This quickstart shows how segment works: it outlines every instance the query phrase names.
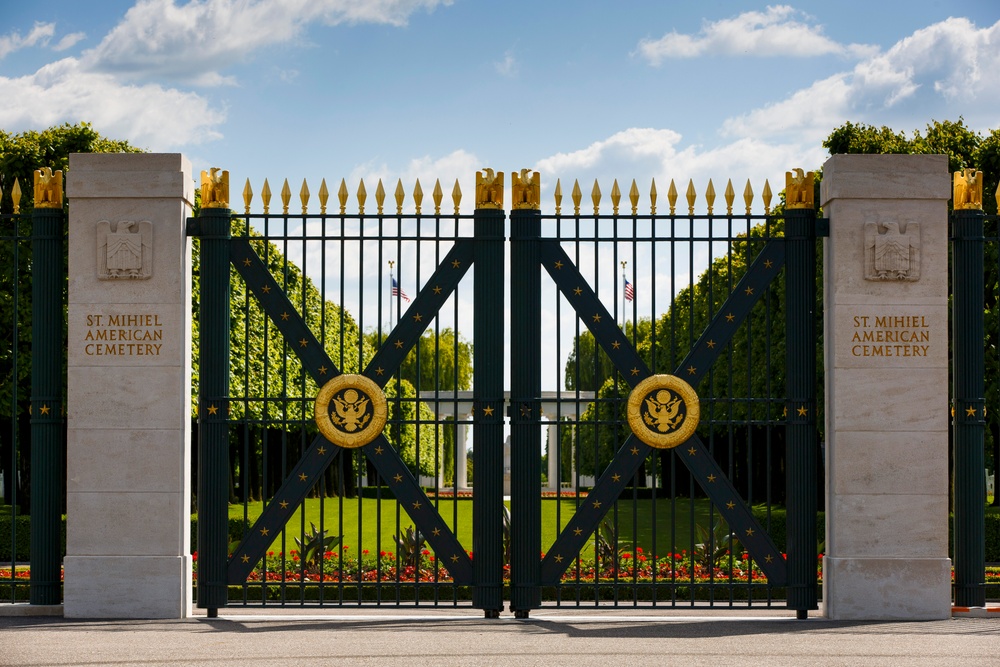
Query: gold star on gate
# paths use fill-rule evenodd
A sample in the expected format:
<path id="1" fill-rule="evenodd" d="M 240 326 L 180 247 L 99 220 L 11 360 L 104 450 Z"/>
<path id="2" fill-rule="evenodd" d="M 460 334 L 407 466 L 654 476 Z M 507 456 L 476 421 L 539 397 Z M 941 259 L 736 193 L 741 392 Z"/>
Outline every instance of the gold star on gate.
<path id="1" fill-rule="evenodd" d="M 561 563 L 562 562 L 564 558 L 560 555 L 556 555 L 555 557 L 554 555 L 554 559 L 557 563 Z"/>
<path id="2" fill-rule="evenodd" d="M 414 321 L 419 322 L 421 322 L 423 318 L 422 314 L 416 313 L 413 317 Z"/>
<path id="3" fill-rule="evenodd" d="M 432 534 L 435 536 L 439 536 L 441 533 L 441 532 L 440 528 L 436 527 L 432 530 Z"/>
<path id="4" fill-rule="evenodd" d="M 731 313 L 730 313 L 725 316 L 728 323 L 729 322 L 733 322 L 735 318 L 735 316 Z"/>
<path id="5" fill-rule="evenodd" d="M 754 530 L 751 528 L 747 528 L 745 532 L 746 532 L 746 535 L 752 537 L 754 534 Z"/>
<path id="6" fill-rule="evenodd" d="M 321 446 L 317 449 L 317 453 L 322 456 L 323 455 L 325 455 L 326 451 L 325 447 Z"/>
<path id="7" fill-rule="evenodd" d="M 376 455 L 381 455 L 383 452 L 384 451 L 382 447 L 380 445 L 376 447 L 374 451 Z"/>
<path id="8" fill-rule="evenodd" d="M 393 478 L 396 483 L 400 483 L 403 479 L 403 477 L 401 474 L 397 473 Z"/>
<path id="9" fill-rule="evenodd" d="M 707 477 L 707 481 L 711 483 L 715 483 L 714 482 L 716 479 L 717 478 L 713 475 L 715 474 L 711 474 Z"/>
<path id="10" fill-rule="evenodd" d="M 639 451 L 639 449 L 635 446 L 633 446 L 630 451 L 634 455 L 638 455 Z"/>
<path id="11" fill-rule="evenodd" d="M 459 558 L 457 554 L 451 557 L 451 561 L 456 564 L 459 560 Z"/>
<path id="12" fill-rule="evenodd" d="M 453 268 L 458 269 L 456 268 L 460 268 L 461 264 L 461 262 L 460 261 L 456 259 L 451 263 Z"/>
<path id="13" fill-rule="evenodd" d="M 308 341 L 305 337 L 299 340 L 300 347 L 304 348 L 308 345 Z"/>
<path id="14" fill-rule="evenodd" d="M 384 369 L 381 367 L 379 367 L 375 369 L 375 373 L 379 376 L 385 375 L 384 374 Z"/>
<path id="15" fill-rule="evenodd" d="M 290 314 L 286 311 L 281 314 L 281 317 L 283 321 L 285 321 L 289 320 L 290 316 Z"/>
<path id="16" fill-rule="evenodd" d="M 326 374 L 328 370 L 325 366 L 326 365 L 321 365 L 318 370 L 321 375 L 325 375 Z"/>
<path id="17" fill-rule="evenodd" d="M 974 407 L 970 407 L 966 409 L 966 415 L 969 416 L 975 416 L 976 412 L 976 408 Z M 44 407 L 43 410 L 45 409 Z"/>
<path id="18" fill-rule="evenodd" d="M 269 535 L 269 529 L 265 527 L 261 528 L 260 532 L 262 536 L 266 536 L 265 537 Z"/>
<path id="19" fill-rule="evenodd" d="M 709 340 L 706 344 L 709 349 L 713 349 L 716 345 L 715 341 L 713 340 Z"/>
<path id="20" fill-rule="evenodd" d="M 773 561 L 773 557 L 771 554 L 767 554 L 765 558 L 765 560 L 767 563 L 771 563 Z"/>
<path id="21" fill-rule="evenodd" d="M 435 286 L 433 289 L 434 294 L 438 295 L 442 293 L 442 288 L 439 286 Z"/>
<path id="22" fill-rule="evenodd" d="M 693 366 L 689 366 L 687 370 L 690 375 L 694 375 L 695 374 L 697 369 Z"/>
<path id="23" fill-rule="evenodd" d="M 218 411 L 218 407 L 213 404 L 207 408 L 207 411 L 209 415 L 216 415 Z"/>
<path id="24" fill-rule="evenodd" d="M 636 376 L 639 374 L 639 371 L 637 367 L 633 367 L 633 369 L 631 369 L 631 375 Z"/>
<path id="25" fill-rule="evenodd" d="M 530 407 L 526 405 L 522 405 L 520 409 L 520 415 L 523 417 L 527 417 L 531 415 L 531 409 Z"/>
<path id="26" fill-rule="evenodd" d="M 612 344 L 613 349 L 617 349 L 616 350 L 620 348 L 621 344 L 619 341 L 615 340 Z"/>
<path id="27" fill-rule="evenodd" d="M 559 270 L 563 267 L 563 263 L 559 260 L 557 260 L 554 265 L 557 270 Z"/>
<path id="28" fill-rule="evenodd" d="M 241 557 L 242 562 L 244 563 L 248 563 L 250 560 L 249 556 L 245 554 Z"/>
<path id="29" fill-rule="evenodd" d="M 494 407 L 485 407 L 487 408 L 483 408 L 483 413 L 487 416 L 492 416 L 494 411 Z"/>
<path id="30" fill-rule="evenodd" d="M 754 291 L 753 288 L 748 286 L 745 291 L 745 294 L 748 296 L 752 295 Z"/>
<path id="31" fill-rule="evenodd" d="M 765 260 L 764 264 L 765 268 L 770 269 L 773 265 L 773 261 L 769 259 Z"/>
<path id="32" fill-rule="evenodd" d="M 300 481 L 307 481 L 308 477 L 308 475 L 304 473 L 300 473 L 299 477 Z"/>
<path id="33" fill-rule="evenodd" d="M 581 528 L 578 527 L 573 530 L 574 535 L 578 536 L 582 534 L 582 532 L 583 532 Z"/>
<path id="34" fill-rule="evenodd" d="M 573 289 L 574 295 L 576 295 L 578 296 L 582 294 L 582 288 L 578 287 L 577 287 Z"/>
<path id="35" fill-rule="evenodd" d="M 243 260 L 243 265 L 248 267 L 251 265 L 251 261 L 249 257 L 248 257 Z"/>
<path id="36" fill-rule="evenodd" d="M 49 406 L 43 404 L 40 410 L 41 415 L 48 415 L 50 411 L 50 410 Z"/>
<path id="37" fill-rule="evenodd" d="M 412 504 L 412 508 L 416 510 L 421 508 L 423 504 L 419 501 L 414 501 Z"/>
<path id="38" fill-rule="evenodd" d="M 615 473 L 612 477 L 612 481 L 615 482 L 619 482 L 621 478 L 621 477 L 619 474 Z"/>
<path id="39" fill-rule="evenodd" d="M 592 318 L 595 323 L 599 323 L 601 320 L 601 315 L 599 313 L 592 315 Z"/>
<path id="40" fill-rule="evenodd" d="M 283 500 L 279 502 L 279 505 L 281 509 L 287 509 L 289 505 L 289 503 L 288 502 Z"/>
<path id="41" fill-rule="evenodd" d="M 270 286 L 265 284 L 261 289 L 261 291 L 265 294 L 269 294 L 270 290 L 271 292 L 271 288 Z"/>
<path id="42" fill-rule="evenodd" d="M 730 501 L 726 503 L 726 507 L 731 510 L 735 508 L 735 503 L 732 501 Z"/>
<path id="43" fill-rule="evenodd" d="M 402 340 L 396 340 L 394 344 L 397 349 L 402 349 L 404 344 Z"/>
<path id="44" fill-rule="evenodd" d="M 600 508 L 602 504 L 601 501 L 597 500 L 596 500 L 592 502 L 594 509 L 598 509 Z"/>
<path id="45" fill-rule="evenodd" d="M 804 406 L 800 406 L 797 410 L 798 417 L 799 416 L 806 416 L 808 413 L 808 409 Z"/>
<path id="46" fill-rule="evenodd" d="M 692 447 L 688 449 L 688 451 L 689 455 L 693 456 L 695 455 L 697 451 L 695 447 L 692 446 Z"/>

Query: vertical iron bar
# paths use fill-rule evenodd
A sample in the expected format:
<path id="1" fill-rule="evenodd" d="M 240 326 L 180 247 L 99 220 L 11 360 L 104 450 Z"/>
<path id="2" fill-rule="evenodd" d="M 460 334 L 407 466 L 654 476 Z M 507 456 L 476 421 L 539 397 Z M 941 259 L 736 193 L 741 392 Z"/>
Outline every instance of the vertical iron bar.
<path id="1" fill-rule="evenodd" d="M 796 610 L 798 619 L 806 618 L 809 610 L 818 609 L 816 566 L 817 549 L 816 526 L 817 498 L 817 466 L 815 332 L 815 308 L 816 214 L 813 208 L 790 209 L 785 212 L 786 267 L 785 272 L 786 308 L 786 419 L 787 566 L 788 570 L 787 607 Z"/>
<path id="2" fill-rule="evenodd" d="M 32 213 L 32 260 L 31 431 L 31 454 L 30 603 L 34 605 L 51 605 L 61 603 L 61 520 L 64 477 L 63 462 L 62 422 L 63 418 L 62 376 L 65 347 L 63 343 L 63 287 L 65 283 L 63 245 L 63 209 L 35 207 Z"/>
<path id="3" fill-rule="evenodd" d="M 473 507 L 473 557 L 474 577 L 473 606 L 484 610 L 486 617 L 497 618 L 503 605 L 503 505 L 504 429 L 503 425 L 504 313 L 504 213 L 500 210 L 476 208 L 474 217 L 475 255 L 473 349 L 474 387 L 473 447 L 475 460 Z"/>
<path id="4" fill-rule="evenodd" d="M 985 606 L 985 492 L 984 459 L 985 404 L 984 363 L 984 215 L 982 210 L 956 210 L 953 214 L 953 332 L 954 480 L 954 569 L 955 605 L 969 607 Z"/>
<path id="5" fill-rule="evenodd" d="M 540 402 L 541 382 L 541 269 L 539 261 L 540 211 L 528 209 L 518 209 L 511 212 L 511 357 L 513 361 L 511 371 L 511 513 L 512 517 L 511 590 L 511 610 L 519 617 L 527 617 L 529 610 L 540 606 L 541 501 L 540 488 L 541 460 Z"/>
<path id="6" fill-rule="evenodd" d="M 229 264 L 230 210 L 223 208 L 203 208 L 200 212 L 201 237 L 200 242 L 199 378 L 198 535 L 198 607 L 208 609 L 210 617 L 217 615 L 217 609 L 227 605 L 228 515 L 228 418 L 230 331 L 230 268 Z"/>

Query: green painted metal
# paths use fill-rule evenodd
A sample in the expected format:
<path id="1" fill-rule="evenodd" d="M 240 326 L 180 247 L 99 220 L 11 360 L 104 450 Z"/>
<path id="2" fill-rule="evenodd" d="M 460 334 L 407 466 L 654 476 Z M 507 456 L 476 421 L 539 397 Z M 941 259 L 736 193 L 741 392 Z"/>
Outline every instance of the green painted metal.
<path id="1" fill-rule="evenodd" d="M 64 251 L 64 211 L 60 208 L 35 208 L 32 213 L 32 272 L 31 485 L 31 566 L 30 603 L 37 605 L 59 604 L 61 600 L 61 519 L 65 480 L 63 469 L 64 450 L 63 427 L 63 361 L 66 355 L 63 335 Z"/>
<path id="2" fill-rule="evenodd" d="M 786 409 L 787 566 L 788 570 L 787 607 L 798 611 L 803 619 L 807 611 L 818 609 L 816 573 L 817 546 L 816 519 L 818 498 L 817 475 L 818 446 L 816 424 L 817 402 L 815 350 L 816 346 L 816 284 L 815 280 L 816 246 L 816 217 L 814 208 L 804 209 L 789 209 L 785 211 L 785 243 L 786 249 L 785 290 L 786 325 L 785 329 Z"/>
<path id="3" fill-rule="evenodd" d="M 198 440 L 198 561 L 197 606 L 209 610 L 210 614 L 227 605 L 228 595 L 226 576 L 228 556 L 229 428 L 228 415 L 230 376 L 230 296 L 229 241 L 231 234 L 230 209 L 206 208 L 200 211 L 200 274 Z"/>
<path id="4" fill-rule="evenodd" d="M 980 607 L 985 605 L 985 522 L 984 436 L 985 432 L 984 325 L 984 213 L 980 210 L 957 210 L 952 215 L 953 359 L 954 505 L 954 593 L 956 606 Z"/>
<path id="5" fill-rule="evenodd" d="M 540 212 L 535 210 L 514 210 L 511 215 L 511 359 L 516 360 L 511 366 L 511 395 L 509 416 L 511 423 L 511 611 L 522 614 L 541 605 L 540 568 L 539 555 L 541 551 L 541 499 L 539 488 L 541 469 L 541 359 L 540 235 Z"/>

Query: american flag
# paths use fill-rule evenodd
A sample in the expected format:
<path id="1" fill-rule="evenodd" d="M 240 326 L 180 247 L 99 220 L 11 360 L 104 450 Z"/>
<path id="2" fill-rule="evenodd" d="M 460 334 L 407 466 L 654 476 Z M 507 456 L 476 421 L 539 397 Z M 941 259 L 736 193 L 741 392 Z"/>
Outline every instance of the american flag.
<path id="1" fill-rule="evenodd" d="M 401 298 L 407 302 L 410 302 L 410 299 L 406 293 L 399 286 L 394 277 L 392 280 L 392 296 L 397 296 Z"/>
<path id="2" fill-rule="evenodd" d="M 624 297 L 626 301 L 633 301 L 634 297 L 634 289 L 632 284 L 625 278 L 624 289 Z"/>

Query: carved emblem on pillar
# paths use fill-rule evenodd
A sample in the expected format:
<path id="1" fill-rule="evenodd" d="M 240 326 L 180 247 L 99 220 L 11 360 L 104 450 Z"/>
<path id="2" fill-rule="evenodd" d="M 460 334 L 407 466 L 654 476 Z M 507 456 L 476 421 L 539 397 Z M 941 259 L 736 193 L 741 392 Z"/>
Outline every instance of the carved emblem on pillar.
<path id="1" fill-rule="evenodd" d="M 476 208 L 489 209 L 502 209 L 503 205 L 504 187 L 504 176 L 503 172 L 494 172 L 494 170 L 489 168 L 484 168 L 483 171 L 476 173 Z"/>
<path id="2" fill-rule="evenodd" d="M 62 208 L 63 202 L 63 174 L 61 170 L 53 171 L 48 166 L 34 172 L 34 206 L 38 208 Z"/>
<path id="3" fill-rule="evenodd" d="M 511 175 L 512 193 L 512 209 L 520 209 L 540 210 L 540 175 L 538 171 L 533 172 L 528 169 L 522 169 L 519 174 L 515 172 Z"/>
<path id="4" fill-rule="evenodd" d="M 905 223 L 905 227 L 895 220 L 885 222 L 869 222 L 864 224 L 865 252 L 865 279 L 875 281 L 917 281 L 920 276 L 920 224 L 915 222 Z"/>
<path id="5" fill-rule="evenodd" d="M 104 220 L 97 224 L 97 268 L 98 278 L 102 280 L 129 279 L 149 279 L 152 275 L 152 225 L 150 221 L 122 221 L 115 223 Z"/>

